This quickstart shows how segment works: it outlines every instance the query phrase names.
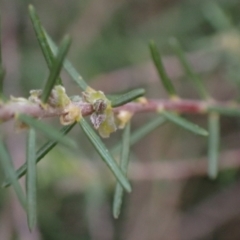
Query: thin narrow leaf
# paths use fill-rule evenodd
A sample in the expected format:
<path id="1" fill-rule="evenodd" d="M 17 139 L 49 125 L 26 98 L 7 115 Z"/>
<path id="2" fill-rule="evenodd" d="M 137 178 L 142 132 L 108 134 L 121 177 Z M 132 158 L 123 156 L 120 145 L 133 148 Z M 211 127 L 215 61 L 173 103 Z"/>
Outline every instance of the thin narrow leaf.
<path id="1" fill-rule="evenodd" d="M 84 91 L 88 88 L 88 84 L 86 83 L 82 77 L 73 66 L 70 61 L 66 59 L 63 64 L 65 69 L 78 86 Z M 51 49 L 55 56 L 57 53 L 58 49 L 56 45 L 50 37 L 45 30 L 45 34 L 49 45 Z"/>
<path id="2" fill-rule="evenodd" d="M 139 88 L 140 89 L 136 89 L 120 95 L 113 97 L 110 96 L 108 97 L 111 102 L 112 107 L 115 107 L 120 106 L 136 99 L 144 95 L 145 93 L 145 89 Z"/>
<path id="3" fill-rule="evenodd" d="M 0 65 L 0 99 L 3 98 L 3 88 L 5 73 L 6 73 L 4 68 L 3 68 L 1 64 Z"/>
<path id="4" fill-rule="evenodd" d="M 208 107 L 208 109 L 207 110 L 211 112 L 212 111 L 216 112 L 222 115 L 231 116 L 240 116 L 240 110 L 237 105 L 235 108 L 234 104 L 231 106 L 212 106 Z"/>
<path id="5" fill-rule="evenodd" d="M 13 186 L 14 189 L 19 200 L 19 201 L 24 209 L 26 208 L 26 200 L 21 187 L 17 179 L 17 177 L 11 161 L 11 159 L 8 152 L 7 151 L 1 138 L 0 139 L 0 163 L 4 171 L 6 177 Z"/>
<path id="6" fill-rule="evenodd" d="M 61 133 L 57 130 L 51 126 L 33 118 L 29 116 L 22 114 L 18 116 L 18 119 L 28 125 L 40 131 L 48 137 L 53 140 L 57 141 L 62 144 L 68 147 L 76 147 L 76 146 L 75 142 L 71 139 L 67 137 L 63 137 Z"/>
<path id="7" fill-rule="evenodd" d="M 43 159 L 45 155 L 53 149 L 58 143 L 58 141 L 54 141 L 50 140 L 52 141 L 48 141 L 40 147 L 36 154 L 36 158 L 35 162 L 37 163 L 42 159 Z M 27 171 L 27 166 L 25 162 L 21 167 L 20 166 L 16 172 L 17 178 L 20 178 L 25 175 Z M 68 126 L 64 126 L 60 131 L 60 134 L 63 136 L 67 134 L 75 125 L 76 123 L 73 124 Z M 3 182 L 2 187 L 6 187 L 10 186 L 11 182 L 7 179 Z"/>
<path id="8" fill-rule="evenodd" d="M 52 89 L 56 83 L 57 80 L 61 71 L 63 62 L 67 54 L 68 50 L 70 46 L 71 40 L 69 36 L 65 36 L 60 45 L 60 47 L 55 60 L 53 62 L 50 73 L 44 88 L 43 91 L 41 99 L 43 103 L 46 103 L 51 93 Z"/>
<path id="9" fill-rule="evenodd" d="M 0 18 L 0 100 L 3 96 L 3 83 L 5 75 L 5 69 L 3 68 L 2 55 L 2 48 L 1 33 L 1 15 Z"/>
<path id="10" fill-rule="evenodd" d="M 37 39 L 43 54 L 47 64 L 47 65 L 50 71 L 52 66 L 54 60 L 54 56 L 48 43 L 42 26 L 39 18 L 34 7 L 31 5 L 29 5 L 29 15 L 32 22 Z M 58 78 L 57 81 L 58 84 L 62 84 L 62 82 L 60 78 Z"/>
<path id="11" fill-rule="evenodd" d="M 129 182 L 122 172 L 119 168 L 114 159 L 109 152 L 100 138 L 91 127 L 84 119 L 81 119 L 81 121 L 79 123 L 82 129 L 101 157 L 110 169 L 127 192 L 131 192 L 131 187 Z"/>
<path id="12" fill-rule="evenodd" d="M 220 122 L 219 116 L 220 115 L 214 112 L 210 112 L 212 113 L 209 113 L 208 122 L 209 129 L 208 148 L 208 175 L 211 179 L 215 179 L 217 177 L 218 169 L 218 157 L 219 153 L 220 133 L 220 127 L 219 120 Z"/>
<path id="13" fill-rule="evenodd" d="M 165 123 L 166 121 L 165 117 L 161 116 L 163 115 L 158 115 L 160 116 L 155 117 L 151 120 L 142 126 L 140 127 L 131 134 L 130 139 L 130 146 L 132 146 L 142 139 L 157 128 L 158 127 Z M 122 144 L 118 144 L 114 146 L 112 150 L 113 153 L 119 152 L 121 145 Z"/>
<path id="14" fill-rule="evenodd" d="M 122 140 L 122 150 L 120 162 L 120 168 L 125 175 L 127 175 L 127 171 L 129 163 L 130 137 L 130 122 L 128 122 L 124 130 Z M 123 197 L 123 189 L 120 183 L 118 182 L 116 186 L 114 197 L 113 208 L 113 214 L 114 218 L 118 218 L 120 214 Z"/>
<path id="15" fill-rule="evenodd" d="M 36 134 L 34 129 L 30 128 L 28 133 L 27 146 L 27 171 L 26 182 L 27 202 L 27 212 L 28 226 L 31 232 L 34 227 L 36 223 L 37 216 L 36 205 L 36 177 L 37 179 L 36 172 L 36 144 Z"/>
<path id="16" fill-rule="evenodd" d="M 192 67 L 188 61 L 181 47 L 179 42 L 174 38 L 173 37 L 170 41 L 170 43 L 174 50 L 184 70 L 186 74 L 195 86 L 195 87 L 199 94 L 203 99 L 207 99 L 209 96 L 200 78 L 194 71 Z"/>
<path id="17" fill-rule="evenodd" d="M 161 57 L 156 45 L 152 40 L 149 45 L 150 50 L 153 61 L 158 72 L 160 78 L 165 89 L 170 96 L 170 97 L 174 97 L 177 96 L 175 89 L 170 79 L 167 74 L 164 66 L 162 62 Z"/>
<path id="18" fill-rule="evenodd" d="M 2 27 L 1 18 L 1 14 L 0 16 L 0 66 L 2 66 L 2 40 L 1 33 Z"/>
<path id="19" fill-rule="evenodd" d="M 142 139 L 158 127 L 162 125 L 166 122 L 166 119 L 162 116 L 160 115 L 154 118 L 143 126 L 141 127 L 131 134 L 130 142 L 131 146 L 133 145 Z"/>
<path id="20" fill-rule="evenodd" d="M 208 134 L 208 132 L 204 129 L 195 124 L 173 113 L 164 111 L 160 113 L 168 120 L 196 134 L 202 135 L 203 136 L 207 136 Z"/>

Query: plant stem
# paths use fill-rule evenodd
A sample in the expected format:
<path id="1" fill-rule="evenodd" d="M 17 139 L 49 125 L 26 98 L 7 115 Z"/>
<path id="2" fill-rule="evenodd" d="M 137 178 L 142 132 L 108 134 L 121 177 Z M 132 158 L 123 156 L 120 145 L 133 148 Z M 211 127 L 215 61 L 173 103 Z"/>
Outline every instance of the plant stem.
<path id="1" fill-rule="evenodd" d="M 199 114 L 206 114 L 212 111 L 220 113 L 221 115 L 236 116 L 240 116 L 240 105 L 226 102 L 216 102 L 218 101 L 211 102 L 196 100 L 186 100 L 178 99 L 180 100 L 158 99 L 150 99 L 143 103 L 137 102 L 131 102 L 126 104 L 119 107 L 114 108 L 114 111 L 117 113 L 124 110 L 134 113 L 145 112 L 159 112 L 160 110 L 173 111 L 178 113 Z M 25 114 L 33 117 L 40 118 L 45 118 L 61 116 L 61 115 L 66 114 L 66 110 L 63 108 L 57 108 L 49 107 L 45 109 L 38 104 L 33 103 L 26 101 L 11 101 L 7 103 L 0 103 L 0 122 L 4 122 L 9 120 L 13 118 L 17 114 Z M 91 104 L 85 102 L 79 101 L 75 101 L 70 103 L 78 107 L 82 111 L 82 116 L 86 116 L 92 114 L 94 110 Z"/>

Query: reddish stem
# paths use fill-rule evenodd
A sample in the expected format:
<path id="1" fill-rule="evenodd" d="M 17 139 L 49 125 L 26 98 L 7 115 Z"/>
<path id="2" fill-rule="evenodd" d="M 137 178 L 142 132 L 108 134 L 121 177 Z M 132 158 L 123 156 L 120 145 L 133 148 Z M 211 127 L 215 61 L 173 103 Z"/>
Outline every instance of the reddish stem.
<path id="1" fill-rule="evenodd" d="M 231 103 L 211 101 L 187 100 L 178 99 L 174 100 L 168 99 L 159 100 L 155 99 L 150 99 L 143 103 L 141 102 L 131 102 L 119 107 L 113 108 L 116 113 L 123 110 L 128 111 L 133 113 L 146 112 L 157 112 L 162 110 L 166 110 L 173 111 L 180 113 L 197 114 L 204 114 L 208 113 L 209 109 L 215 107 L 223 109 L 225 112 L 228 111 L 230 115 L 232 110 L 232 115 L 240 114 L 240 106 L 231 104 Z M 26 101 L 27 102 L 15 102 L 13 101 L 8 103 L 0 103 L 0 122 L 4 122 L 14 118 L 15 115 L 20 113 L 29 115 L 38 118 L 43 118 L 59 116 L 67 113 L 63 108 L 59 108 L 47 107 L 46 109 L 42 108 L 39 104 Z M 70 103 L 81 109 L 82 115 L 85 116 L 89 115 L 94 112 L 91 104 L 80 101 L 78 102 L 74 102 Z"/>

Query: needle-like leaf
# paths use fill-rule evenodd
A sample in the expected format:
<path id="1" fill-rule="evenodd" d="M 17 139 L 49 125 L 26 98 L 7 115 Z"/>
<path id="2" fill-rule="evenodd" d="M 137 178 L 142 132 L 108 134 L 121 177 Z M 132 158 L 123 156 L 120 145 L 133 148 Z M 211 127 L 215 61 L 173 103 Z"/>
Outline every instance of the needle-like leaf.
<path id="1" fill-rule="evenodd" d="M 218 158 L 219 153 L 220 133 L 220 127 L 219 120 L 220 122 L 219 116 L 220 115 L 214 112 L 210 112 L 208 118 L 208 128 L 209 132 L 208 143 L 208 175 L 211 179 L 215 179 L 217 177 L 218 169 Z"/>
<path id="2" fill-rule="evenodd" d="M 48 43 L 42 26 L 39 18 L 34 7 L 31 5 L 29 5 L 29 15 L 33 25 L 34 30 L 36 34 L 37 39 L 43 54 L 46 61 L 47 65 L 50 71 L 52 69 L 52 65 L 54 60 L 54 56 Z M 58 78 L 57 81 L 58 84 L 62 84 L 62 82 L 60 78 Z"/>
<path id="3" fill-rule="evenodd" d="M 3 68 L 2 57 L 2 49 L 1 34 L 1 15 L 0 18 L 0 100 L 3 96 L 3 83 L 5 75 L 5 69 Z"/>
<path id="4" fill-rule="evenodd" d="M 146 91 L 144 90 L 146 89 L 139 88 L 117 96 L 110 96 L 108 97 L 111 102 L 112 107 L 117 107 L 127 103 L 136 99 L 144 95 Z"/>
<path id="5" fill-rule="evenodd" d="M 63 62 L 67 54 L 68 50 L 70 46 L 71 40 L 69 36 L 65 36 L 60 45 L 59 50 L 56 57 L 53 62 L 50 73 L 42 93 L 41 99 L 43 103 L 46 103 L 49 97 L 54 86 L 55 85 L 61 71 Z"/>
<path id="6" fill-rule="evenodd" d="M 53 140 L 57 141 L 62 144 L 68 147 L 72 147 L 75 148 L 76 146 L 75 142 L 71 139 L 65 136 L 64 138 L 61 133 L 57 130 L 51 126 L 33 118 L 29 116 L 22 114 L 18 116 L 18 119 L 24 123 L 40 131 L 48 137 Z"/>
<path id="7" fill-rule="evenodd" d="M 51 141 L 48 141 L 40 147 L 36 154 L 36 158 L 35 163 L 37 163 L 50 151 L 58 144 L 58 141 L 53 140 L 49 140 Z M 27 170 L 27 165 L 25 162 L 21 167 L 20 166 L 16 172 L 17 178 L 20 178 L 26 174 Z M 75 125 L 76 123 L 73 124 L 68 126 L 64 126 L 60 131 L 60 133 L 62 136 L 62 137 L 68 133 Z M 7 178 L 3 183 L 2 186 L 3 187 L 7 187 L 12 184 L 10 182 Z"/>
<path id="8" fill-rule="evenodd" d="M 130 139 L 130 146 L 134 145 L 135 144 L 146 136 L 153 131 L 158 127 L 165 123 L 166 121 L 165 117 L 161 116 L 163 115 L 158 115 L 160 116 L 155 117 L 151 120 L 147 122 L 147 123 L 140 127 L 131 134 Z M 119 152 L 121 145 L 121 143 L 119 143 L 115 145 L 112 150 L 113 153 Z"/>
<path id="9" fill-rule="evenodd" d="M 27 212 L 28 226 L 30 230 L 31 231 L 32 231 L 36 223 L 37 218 L 37 214 L 36 207 L 37 207 L 36 200 L 36 177 L 37 179 L 36 172 L 36 134 L 34 129 L 30 128 L 28 133 L 27 144 L 27 171 L 26 182 L 27 202 Z"/>
<path id="10" fill-rule="evenodd" d="M 88 84 L 85 82 L 83 78 L 77 71 L 73 66 L 70 61 L 66 59 L 63 64 L 65 69 L 78 86 L 84 91 L 88 88 Z M 51 49 L 55 56 L 57 53 L 58 49 L 56 45 L 47 33 L 45 30 L 45 33 L 48 43 L 51 48 Z"/>
<path id="11" fill-rule="evenodd" d="M 24 209 L 26 209 L 26 200 L 21 187 L 17 179 L 17 177 L 14 169 L 12 163 L 11 159 L 3 142 L 1 138 L 0 139 L 0 163 L 4 171 L 5 175 L 5 176 L 13 186 L 14 189 L 19 200 L 19 201 Z"/>
<path id="12" fill-rule="evenodd" d="M 208 134 L 208 132 L 204 129 L 195 124 L 173 113 L 164 111 L 160 113 L 168 120 L 196 134 L 198 134 L 203 136 L 207 136 Z"/>
<path id="13" fill-rule="evenodd" d="M 232 106 L 228 105 L 230 106 L 211 106 L 207 108 L 209 109 L 206 109 L 210 112 L 213 111 L 219 113 L 220 115 L 233 116 L 240 116 L 240 110 L 236 107 L 234 106 L 234 102 Z"/>
<path id="14" fill-rule="evenodd" d="M 3 86 L 5 74 L 5 70 L 2 66 L 0 62 L 0 99 L 4 97 L 3 92 Z"/>
<path id="15" fill-rule="evenodd" d="M 2 29 L 1 24 L 2 26 L 1 21 L 1 14 L 0 16 L 0 67 L 2 64 L 2 43 L 1 30 Z"/>
<path id="16" fill-rule="evenodd" d="M 174 50 L 184 70 L 186 74 L 189 78 L 189 80 L 191 80 L 199 94 L 203 99 L 205 99 L 209 98 L 209 96 L 200 78 L 194 71 L 192 67 L 188 61 L 177 39 L 173 38 L 171 38 L 170 41 L 170 43 Z"/>
<path id="17" fill-rule="evenodd" d="M 120 168 L 125 175 L 127 175 L 127 171 L 129 163 L 130 137 L 130 123 L 129 121 L 125 127 L 122 138 L 122 150 L 120 162 Z M 113 206 L 113 214 L 114 218 L 118 218 L 121 210 L 121 208 L 123 197 L 123 189 L 120 183 L 118 182 L 116 185 L 114 197 Z"/>
<path id="18" fill-rule="evenodd" d="M 82 129 L 99 154 L 110 169 L 116 177 L 117 179 L 123 187 L 127 192 L 131 192 L 131 187 L 129 182 L 125 176 L 119 168 L 114 159 L 109 152 L 100 138 L 87 122 L 82 118 L 80 122 L 79 123 Z"/>
<path id="19" fill-rule="evenodd" d="M 154 41 L 151 41 L 149 45 L 150 50 L 152 58 L 153 61 L 158 72 L 160 78 L 165 89 L 169 95 L 171 97 L 175 97 L 177 96 L 176 91 L 170 79 L 167 74 L 164 66 L 162 62 L 160 54 Z"/>

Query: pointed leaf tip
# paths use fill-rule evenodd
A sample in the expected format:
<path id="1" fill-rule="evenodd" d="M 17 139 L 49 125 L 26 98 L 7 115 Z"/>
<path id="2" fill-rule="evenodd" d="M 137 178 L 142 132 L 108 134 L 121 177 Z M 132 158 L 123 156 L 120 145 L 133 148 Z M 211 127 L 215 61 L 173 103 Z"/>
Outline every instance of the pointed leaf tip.
<path id="1" fill-rule="evenodd" d="M 29 9 L 29 14 L 34 30 L 40 47 L 47 64 L 48 67 L 51 72 L 52 69 L 52 65 L 54 60 L 54 56 L 48 43 L 46 37 L 44 30 L 39 17 L 35 9 L 32 5 L 29 5 L 28 11 Z M 59 78 L 58 77 L 57 82 L 60 84 L 62 84 L 62 80 Z"/>
<path id="2" fill-rule="evenodd" d="M 186 129 L 196 134 L 203 136 L 208 136 L 208 132 L 204 129 L 197 125 L 175 114 L 170 112 L 169 112 L 164 111 L 160 113 L 168 120 Z"/>
<path id="3" fill-rule="evenodd" d="M 29 11 L 34 11 L 35 9 L 33 5 L 31 4 L 29 4 L 28 7 Z"/>
<path id="4" fill-rule="evenodd" d="M 99 154 L 103 160 L 107 165 L 116 177 L 123 187 L 127 192 L 131 192 L 131 186 L 129 182 L 118 166 L 116 162 L 109 152 L 100 138 L 88 123 L 82 118 L 79 124 L 86 135 Z"/>
<path id="5" fill-rule="evenodd" d="M 214 179 L 216 179 L 218 172 L 218 157 L 219 153 L 220 137 L 220 118 L 219 114 L 215 112 L 211 112 L 208 117 L 208 127 L 209 131 L 208 146 L 208 174 L 209 178 Z"/>
<path id="6" fill-rule="evenodd" d="M 161 58 L 160 54 L 154 41 L 150 41 L 149 45 L 151 56 L 158 73 L 160 79 L 165 89 L 169 95 L 169 96 L 173 98 L 177 96 L 176 90 L 175 89 L 170 79 L 167 74 Z"/>

